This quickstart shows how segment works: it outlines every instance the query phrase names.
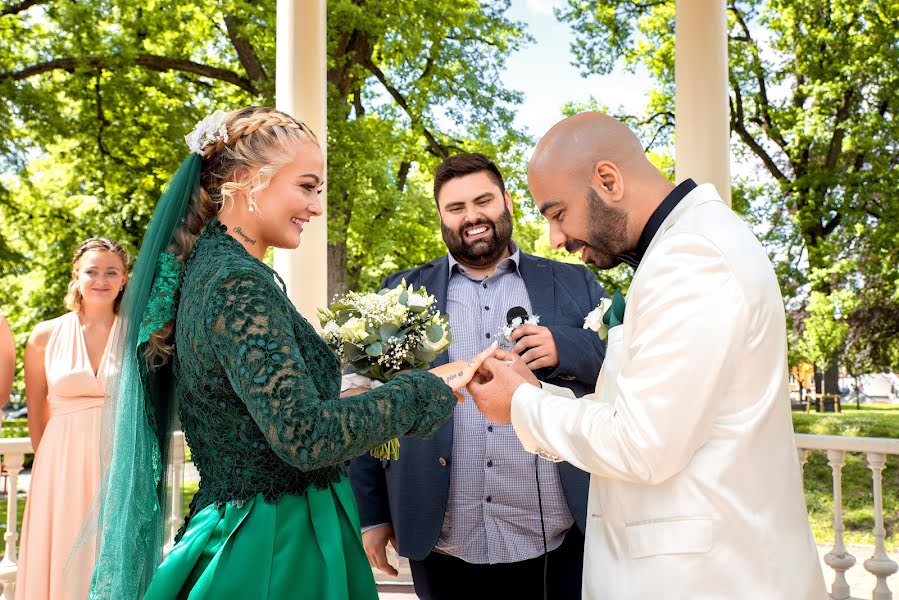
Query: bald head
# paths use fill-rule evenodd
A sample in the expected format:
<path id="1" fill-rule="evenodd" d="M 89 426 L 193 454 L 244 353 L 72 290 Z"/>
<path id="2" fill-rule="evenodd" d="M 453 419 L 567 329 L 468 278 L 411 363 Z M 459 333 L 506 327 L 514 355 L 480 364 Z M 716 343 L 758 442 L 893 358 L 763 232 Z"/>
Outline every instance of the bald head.
<path id="1" fill-rule="evenodd" d="M 544 136 L 536 147 L 528 168 L 528 184 L 538 209 L 549 220 L 551 243 L 556 247 L 564 247 L 571 252 L 581 251 L 583 259 L 602 268 L 610 268 L 619 263 L 619 256 L 632 250 L 636 245 L 647 219 L 673 186 L 649 161 L 637 136 L 626 125 L 607 115 L 595 112 L 585 112 L 568 118 L 558 123 Z"/>
<path id="2" fill-rule="evenodd" d="M 645 167 L 648 163 L 642 144 L 632 130 L 614 118 L 598 112 L 584 112 L 565 119 L 552 127 L 537 145 L 529 166 L 529 174 L 540 175 L 548 169 L 556 173 L 563 171 L 572 175 L 579 172 L 582 177 L 588 177 L 597 162 L 606 161 L 615 163 L 622 172 L 634 167 Z"/>

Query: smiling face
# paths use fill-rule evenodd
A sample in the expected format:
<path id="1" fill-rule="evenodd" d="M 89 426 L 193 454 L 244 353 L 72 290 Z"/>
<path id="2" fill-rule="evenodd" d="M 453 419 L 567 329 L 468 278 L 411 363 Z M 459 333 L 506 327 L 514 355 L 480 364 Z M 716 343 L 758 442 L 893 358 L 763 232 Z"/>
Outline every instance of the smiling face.
<path id="1" fill-rule="evenodd" d="M 491 266 L 500 260 L 509 247 L 512 233 L 511 199 L 508 193 L 504 193 L 485 170 L 448 180 L 441 187 L 437 200 L 443 238 L 450 253 L 463 265 L 480 268 Z"/>
<path id="2" fill-rule="evenodd" d="M 580 184 L 574 183 L 578 179 L 552 176 L 543 171 L 532 171 L 529 175 L 529 186 L 538 207 L 549 223 L 551 245 L 555 248 L 563 248 L 572 253 L 579 253 L 583 262 L 593 264 L 602 269 L 610 269 L 622 262 L 615 255 L 626 253 L 630 248 L 627 211 L 615 205 L 615 201 L 621 198 L 621 188 L 620 173 L 615 169 L 606 170 L 602 165 L 597 165 L 597 175 L 594 179 L 598 186 L 589 180 L 580 179 Z"/>
<path id="3" fill-rule="evenodd" d="M 322 215 L 322 209 L 319 197 L 323 182 L 324 161 L 319 147 L 311 141 L 298 141 L 292 147 L 292 158 L 277 169 L 266 186 L 260 190 L 248 192 L 255 202 L 255 207 L 240 226 L 245 233 L 265 247 L 271 246 L 289 249 L 299 247 L 304 227 L 312 218 Z"/>
<path id="4" fill-rule="evenodd" d="M 73 277 L 76 281 L 81 295 L 83 306 L 106 306 L 113 307 L 117 298 L 122 291 L 127 281 L 127 275 L 124 262 L 120 256 L 115 253 L 106 251 L 88 251 L 80 258 L 75 266 Z"/>

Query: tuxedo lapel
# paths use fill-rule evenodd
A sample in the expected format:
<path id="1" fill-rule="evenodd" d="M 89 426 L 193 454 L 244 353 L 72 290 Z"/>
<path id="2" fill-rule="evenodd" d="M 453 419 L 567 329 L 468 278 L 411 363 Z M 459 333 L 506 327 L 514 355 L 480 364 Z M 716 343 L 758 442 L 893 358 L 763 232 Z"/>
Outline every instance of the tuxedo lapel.
<path id="1" fill-rule="evenodd" d="M 548 261 L 522 252 L 520 256 L 519 269 L 529 297 L 533 314 L 541 316 L 541 324 L 552 324 L 555 320 L 555 295 L 553 273 L 552 267 Z"/>

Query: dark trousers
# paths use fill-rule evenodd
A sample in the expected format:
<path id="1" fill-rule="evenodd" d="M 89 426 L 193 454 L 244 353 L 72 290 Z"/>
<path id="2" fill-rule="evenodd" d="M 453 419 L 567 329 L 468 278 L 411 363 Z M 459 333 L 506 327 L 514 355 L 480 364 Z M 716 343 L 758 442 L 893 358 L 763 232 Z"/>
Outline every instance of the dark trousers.
<path id="1" fill-rule="evenodd" d="M 422 561 L 409 560 L 416 593 L 421 600 L 497 600 L 508 598 L 518 600 L 542 600 L 544 596 L 544 556 L 515 563 L 495 564 L 472 564 L 448 555 L 432 552 Z M 584 537 L 575 525 L 571 527 L 559 548 L 549 553 L 546 597 L 550 600 L 575 600 L 581 598 Z"/>

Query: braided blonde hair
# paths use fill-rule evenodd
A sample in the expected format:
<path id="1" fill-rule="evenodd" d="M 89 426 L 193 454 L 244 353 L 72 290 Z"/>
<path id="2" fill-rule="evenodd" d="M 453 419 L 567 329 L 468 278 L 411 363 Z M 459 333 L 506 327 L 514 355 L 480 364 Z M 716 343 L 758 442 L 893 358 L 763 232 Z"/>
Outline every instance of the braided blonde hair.
<path id="1" fill-rule="evenodd" d="M 202 230 L 227 202 L 233 202 L 242 191 L 252 193 L 264 189 L 278 170 L 292 159 L 292 147 L 298 142 L 306 141 L 319 145 L 317 137 L 306 125 L 287 114 L 268 107 L 251 106 L 228 113 L 222 126 L 227 134 L 202 147 L 202 162 L 199 191 L 191 198 L 183 224 L 175 231 L 170 251 L 174 252 L 177 261 L 183 266 Z M 173 353 L 172 338 L 175 323 L 173 319 L 155 332 L 148 342 L 145 357 L 153 368 L 167 363 Z"/>
<path id="2" fill-rule="evenodd" d="M 127 275 L 130 265 L 130 257 L 123 247 L 116 242 L 106 238 L 89 238 L 81 243 L 76 250 L 72 259 L 72 278 L 69 283 L 64 301 L 65 308 L 73 312 L 78 312 L 82 306 L 83 298 L 77 279 L 77 272 L 81 260 L 88 252 L 108 252 L 117 255 L 122 261 L 125 275 Z M 124 293 L 124 285 L 116 297 L 114 304 L 114 311 L 117 315 Z"/>

